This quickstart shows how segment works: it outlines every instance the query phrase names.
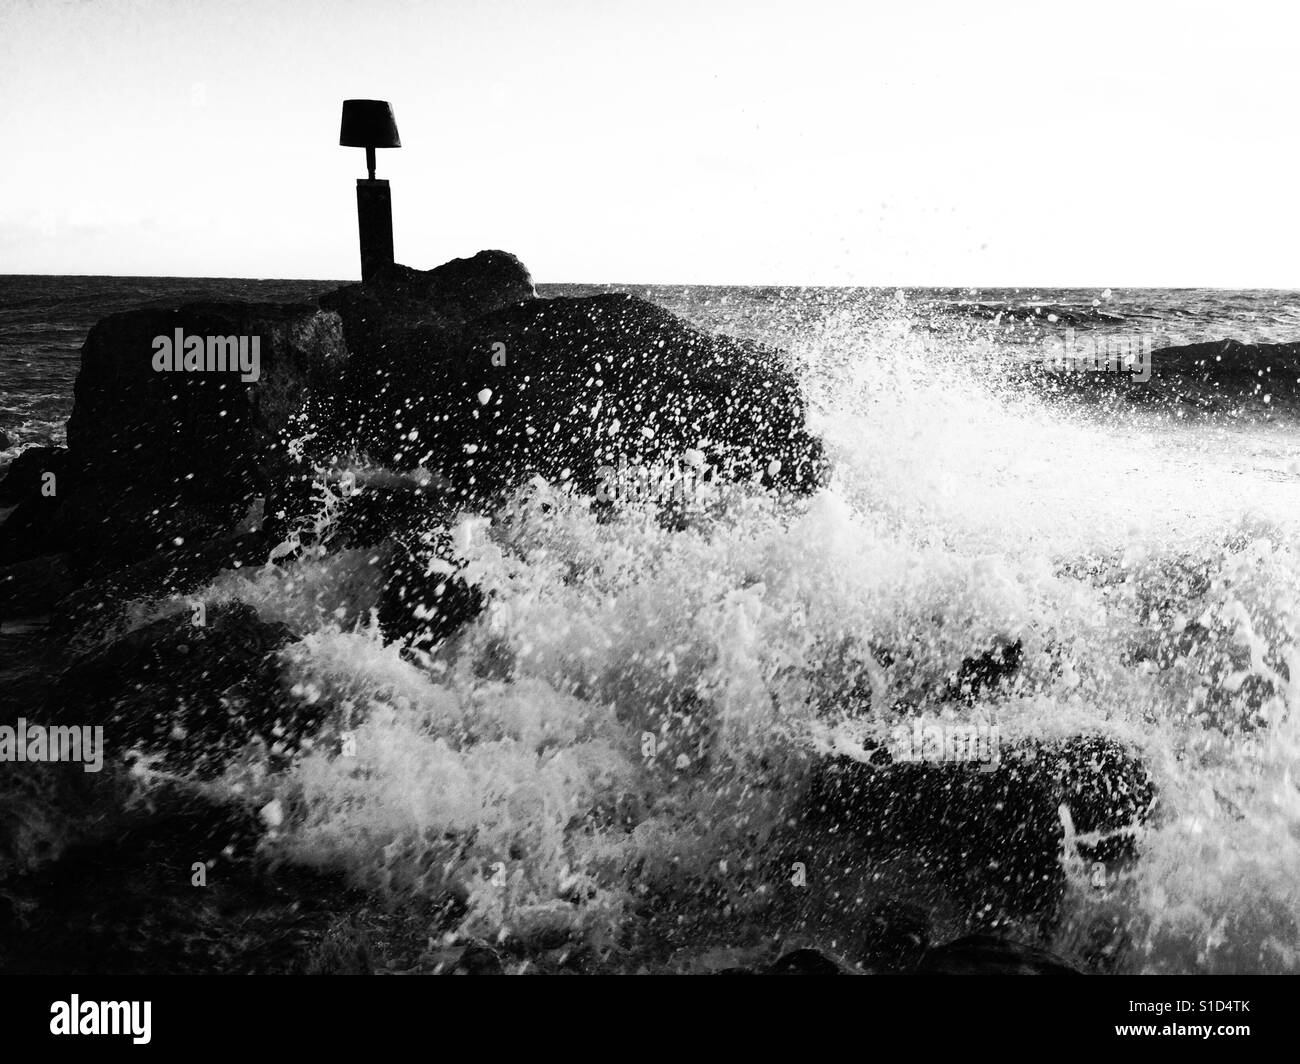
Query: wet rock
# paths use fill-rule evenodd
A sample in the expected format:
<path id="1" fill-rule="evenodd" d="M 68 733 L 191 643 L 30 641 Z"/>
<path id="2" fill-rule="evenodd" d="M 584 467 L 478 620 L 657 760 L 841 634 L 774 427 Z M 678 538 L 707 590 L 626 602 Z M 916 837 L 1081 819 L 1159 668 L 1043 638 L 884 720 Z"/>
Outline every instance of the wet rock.
<path id="1" fill-rule="evenodd" d="M 963 900 L 968 912 L 1054 919 L 1065 886 L 1061 862 L 1067 831 L 1060 808 L 1066 807 L 1073 835 L 1101 833 L 1101 840 L 1087 844 L 1071 838 L 1083 860 L 1111 860 L 1133 854 L 1132 827 L 1146 820 L 1156 796 L 1149 773 L 1136 754 L 1113 739 L 1083 735 L 1057 743 L 1028 743 L 1000 751 L 999 759 L 991 763 L 943 762 L 860 762 L 847 758 L 829 758 L 815 769 L 807 799 L 810 822 L 844 832 L 867 854 L 904 854 L 920 861 L 927 870 Z"/>
<path id="2" fill-rule="evenodd" d="M 385 579 L 376 618 L 385 639 L 427 648 L 444 640 L 481 612 L 486 600 L 478 587 L 468 583 L 454 571 L 448 572 L 443 565 L 453 565 L 446 543 L 396 544 L 385 566 Z"/>
<path id="3" fill-rule="evenodd" d="M 442 641 L 480 613 L 485 601 L 481 592 L 456 573 L 459 566 L 446 528 L 454 517 L 435 483 L 425 481 L 378 487 L 368 486 L 348 497 L 332 532 L 331 545 L 337 547 L 375 546 L 385 574 L 376 618 L 386 639 L 427 647 Z"/>
<path id="4" fill-rule="evenodd" d="M 917 968 L 917 974 L 938 975 L 1078 975 L 1083 973 L 1068 962 L 1045 950 L 993 936 L 973 935 L 946 944 L 928 952 Z"/>
<path id="5" fill-rule="evenodd" d="M 889 899 L 872 907 L 864 918 L 862 961 L 873 970 L 891 972 L 911 971 L 920 961 L 930 944 L 931 922 L 928 912 L 920 906 L 893 899 Z"/>
<path id="6" fill-rule="evenodd" d="M 66 448 L 51 446 L 29 446 L 13 459 L 0 483 L 0 506 L 13 505 L 30 495 L 38 494 L 44 473 L 53 472 L 58 476 L 67 471 L 70 457 Z"/>
<path id="7" fill-rule="evenodd" d="M 435 974 L 464 975 L 504 975 L 504 966 L 500 954 L 490 946 L 481 942 L 472 942 L 462 946 L 430 951 L 425 958 L 426 969 Z"/>
<path id="8" fill-rule="evenodd" d="M 254 532 L 222 536 L 205 542 L 187 544 L 164 551 L 136 563 L 91 576 L 57 602 L 51 620 L 52 631 L 61 638 L 72 640 L 80 633 L 102 629 L 120 621 L 124 610 L 130 603 L 192 593 L 202 588 L 223 570 L 265 564 L 273 544 L 268 536 Z"/>
<path id="9" fill-rule="evenodd" d="M 286 450 L 286 439 L 300 428 L 296 420 L 317 399 L 326 397 L 347 359 L 338 317 L 310 306 L 233 303 L 192 304 L 176 310 L 144 309 L 108 316 L 93 327 L 84 346 L 67 433 L 74 476 L 58 489 L 59 504 L 45 531 L 56 546 L 98 559 L 132 561 L 156 549 L 232 531 L 256 496 L 265 496 L 271 509 L 297 471 Z M 174 339 L 178 329 L 184 337 L 247 338 L 249 356 L 253 337 L 258 339 L 258 360 L 250 373 L 216 369 L 157 370 L 155 337 Z"/>
<path id="10" fill-rule="evenodd" d="M 196 625 L 191 610 L 171 615 L 124 634 L 106 646 L 73 661 L 62 678 L 54 695 L 56 720 L 72 724 L 103 725 L 108 760 L 120 761 L 132 747 L 163 755 L 164 766 L 211 776 L 251 741 L 260 740 L 274 751 L 290 752 L 296 742 L 319 722 L 321 710 L 286 698 L 280 686 L 276 652 L 296 638 L 285 624 L 262 622 L 252 608 L 240 602 L 207 607 L 203 625 Z"/>
<path id="11" fill-rule="evenodd" d="M 388 337 L 399 337 L 406 326 L 419 323 L 440 328 L 452 327 L 499 309 L 537 298 L 530 272 L 515 255 L 499 250 L 486 250 L 464 259 L 455 259 L 427 271 L 398 264 L 388 265 L 364 283 L 346 286 L 321 297 L 322 308 L 339 312 L 347 323 L 349 345 L 354 351 L 380 353 Z"/>
<path id="12" fill-rule="evenodd" d="M 522 483 L 535 473 L 552 483 L 571 481 L 582 493 L 595 494 L 603 470 L 680 464 L 688 451 L 699 450 L 700 471 L 722 480 L 753 480 L 795 491 L 813 490 L 825 477 L 822 444 L 805 431 L 806 412 L 798 382 L 782 353 L 745 341 L 702 333 L 655 305 L 631 296 L 611 294 L 584 298 L 537 300 L 475 320 L 465 330 L 462 359 L 470 370 L 468 391 L 452 397 L 465 400 L 464 434 L 461 476 L 472 475 L 476 487 Z M 504 350 L 505 364 L 494 364 L 493 350 Z"/>
<path id="13" fill-rule="evenodd" d="M 798 383 L 783 354 L 749 342 L 700 332 L 654 304 L 626 295 L 547 299 L 525 298 L 522 285 L 508 285 L 497 309 L 482 312 L 493 300 L 473 300 L 442 308 L 418 290 L 382 281 L 325 296 L 321 304 L 338 310 L 353 357 L 343 389 L 342 417 L 355 429 L 357 446 L 379 461 L 401 467 L 424 466 L 445 476 L 459 500 L 482 503 L 539 475 L 552 483 L 569 482 L 594 495 L 606 469 L 680 463 L 687 452 L 699 451 L 700 468 L 727 479 L 753 479 L 797 490 L 811 490 L 826 474 L 821 443 L 806 433 L 804 406 Z"/>
<path id="14" fill-rule="evenodd" d="M 15 901 L 17 933 L 0 941 L 0 974 L 289 974 L 323 958 L 346 961 L 357 971 L 357 960 L 323 943 L 344 912 L 355 911 L 364 900 L 334 877 L 284 865 L 272 869 L 258 854 L 263 827 L 254 811 L 240 805 L 216 804 L 182 793 L 155 793 L 150 803 L 128 814 L 110 814 L 101 804 L 100 817 L 110 817 L 96 839 L 84 841 L 30 873 L 3 881 L 3 895 Z M 204 885 L 195 885 L 195 863 L 203 867 Z"/>
<path id="15" fill-rule="evenodd" d="M 1013 681 L 1019 670 L 1023 649 L 1021 639 L 1013 642 L 1001 642 L 978 656 L 963 659 L 956 676 L 950 683 L 944 697 L 949 700 L 959 700 L 972 703 Z"/>
<path id="16" fill-rule="evenodd" d="M 0 567 L 0 624 L 9 619 L 50 615 L 56 603 L 77 586 L 78 578 L 71 568 L 66 554 L 42 556 Z"/>
<path id="17" fill-rule="evenodd" d="M 10 564 L 46 554 L 61 552 L 60 543 L 50 536 L 63 504 L 76 479 L 75 467 L 67 452 L 59 448 L 32 447 L 23 452 L 11 466 L 0 488 L 4 496 L 0 505 L 14 507 L 0 525 L 0 564 Z"/>

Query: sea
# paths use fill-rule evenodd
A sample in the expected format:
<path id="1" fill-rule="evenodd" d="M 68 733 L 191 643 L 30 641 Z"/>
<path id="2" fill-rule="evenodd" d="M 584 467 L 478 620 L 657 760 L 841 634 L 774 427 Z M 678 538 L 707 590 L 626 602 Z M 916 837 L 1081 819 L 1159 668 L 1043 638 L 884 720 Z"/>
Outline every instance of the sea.
<path id="1" fill-rule="evenodd" d="M 762 934 L 761 906 L 737 879 L 757 859 L 753 791 L 779 792 L 771 750 L 859 750 L 887 721 L 814 717 L 806 707 L 833 684 L 829 648 L 891 647 L 889 668 L 865 665 L 880 704 L 924 706 L 964 659 L 1004 640 L 1023 644 L 1020 685 L 955 713 L 997 728 L 1004 742 L 1097 732 L 1138 749 L 1161 796 L 1150 822 L 1134 827 L 1139 859 L 1097 871 L 1069 853 L 1066 906 L 1048 945 L 1077 958 L 1103 927 L 1113 944 L 1111 970 L 1133 972 L 1300 972 L 1300 420 L 1270 397 L 1208 417 L 1158 404 L 1062 404 L 1024 387 L 1014 368 L 1060 340 L 1138 341 L 1151 350 L 1199 342 L 1300 343 L 1300 292 L 1189 289 L 881 289 L 640 285 L 538 285 L 541 296 L 631 290 L 705 329 L 755 339 L 790 354 L 835 470 L 826 488 L 792 508 L 748 497 L 709 523 L 673 532 L 650 520 L 596 521 L 584 505 L 555 493 L 542 516 L 495 524 L 467 516 L 458 539 L 494 603 L 446 656 L 420 666 L 380 641 L 367 622 L 366 558 L 303 558 L 293 581 L 269 569 L 220 576 L 209 595 L 240 599 L 306 633 L 292 660 L 298 686 L 353 713 L 364 770 L 318 751 L 278 775 L 246 763 L 217 785 L 276 813 L 267 844 L 286 860 L 341 872 L 362 888 L 410 895 L 434 890 L 434 865 L 461 877 L 465 931 L 492 940 L 552 932 L 611 937 L 646 890 L 734 889 Z M 0 287 L 0 468 L 30 444 L 62 443 L 83 341 L 98 318 L 133 307 L 230 298 L 282 302 L 313 299 L 341 281 L 3 276 Z M 708 705 L 715 717 L 708 763 L 648 773 L 635 737 L 665 697 Z M 873 890 L 906 894 L 910 886 L 882 867 Z M 444 850 L 449 837 L 466 839 L 454 873 Z"/>

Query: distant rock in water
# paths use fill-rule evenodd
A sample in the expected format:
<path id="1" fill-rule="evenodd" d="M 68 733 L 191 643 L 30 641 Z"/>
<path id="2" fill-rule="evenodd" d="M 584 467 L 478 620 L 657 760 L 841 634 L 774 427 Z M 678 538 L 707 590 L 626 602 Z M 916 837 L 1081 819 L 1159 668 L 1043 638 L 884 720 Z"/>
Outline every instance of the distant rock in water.
<path id="1" fill-rule="evenodd" d="M 1126 337 L 1109 342 L 1105 336 L 1089 337 L 1084 333 L 1075 352 L 1045 345 L 1042 359 L 1016 369 L 1017 378 L 1050 398 L 1119 407 L 1153 408 L 1183 415 L 1232 416 L 1300 416 L 1300 343 L 1272 344 L 1246 344 L 1232 339 L 1151 349 L 1152 338 L 1140 338 L 1148 345 L 1137 363 L 1139 374 L 1110 362 L 1104 352 L 1132 350 L 1139 339 Z M 1140 360 L 1149 360 L 1149 379 L 1141 381 Z M 1074 354 L 1074 363 L 1060 357 Z"/>

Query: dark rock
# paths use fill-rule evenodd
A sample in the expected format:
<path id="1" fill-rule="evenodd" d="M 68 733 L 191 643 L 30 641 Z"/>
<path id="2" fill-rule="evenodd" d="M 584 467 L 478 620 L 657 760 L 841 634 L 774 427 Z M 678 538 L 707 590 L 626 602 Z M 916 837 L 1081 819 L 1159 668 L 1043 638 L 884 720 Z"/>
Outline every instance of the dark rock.
<path id="1" fill-rule="evenodd" d="M 386 267 L 365 283 L 347 286 L 321 297 L 321 307 L 339 312 L 349 324 L 349 341 L 364 334 L 367 339 L 360 349 L 372 349 L 388 325 L 401 327 L 413 320 L 441 328 L 457 325 L 499 309 L 537 297 L 529 271 L 515 255 L 499 250 L 486 250 L 465 259 L 454 259 L 426 272 L 396 263 Z"/>
<path id="2" fill-rule="evenodd" d="M 976 657 L 964 659 L 954 680 L 950 682 L 944 698 L 972 703 L 981 697 L 1011 682 L 1018 672 L 1022 656 L 1022 642 L 1017 640 L 1010 643 L 1002 643 Z"/>
<path id="3" fill-rule="evenodd" d="M 381 486 L 365 486 L 348 496 L 328 533 L 330 546 L 342 548 L 375 546 L 385 574 L 376 618 L 386 639 L 426 647 L 438 643 L 480 612 L 485 602 L 480 591 L 456 574 L 457 561 L 445 529 L 453 517 L 435 485 L 409 480 Z"/>
<path id="4" fill-rule="evenodd" d="M 483 943 L 473 942 L 464 948 L 449 974 L 468 975 L 500 975 L 505 972 L 500 955 L 491 947 Z"/>
<path id="5" fill-rule="evenodd" d="M 828 759 L 816 770 L 809 794 L 810 816 L 849 833 L 868 854 L 911 854 L 964 901 L 971 913 L 982 912 L 990 919 L 1006 916 L 1036 916 L 1051 923 L 1055 918 L 1065 883 L 1060 861 L 1066 836 L 1059 807 L 1068 808 L 1076 834 L 1103 833 L 1100 843 L 1077 846 L 1084 860 L 1109 860 L 1132 855 L 1134 842 L 1129 828 L 1146 820 L 1156 797 L 1149 773 L 1135 754 L 1117 742 L 1103 737 L 1076 737 L 1060 743 L 1027 744 L 1000 751 L 998 761 L 980 766 L 954 762 L 863 763 L 845 758 Z"/>
<path id="6" fill-rule="evenodd" d="M 569 481 L 586 494 L 594 494 L 606 467 L 680 463 L 686 450 L 702 450 L 709 474 L 809 491 L 826 473 L 821 444 L 805 431 L 805 411 L 797 380 L 781 354 L 746 341 L 702 333 L 651 303 L 624 294 L 552 299 L 520 298 L 523 289 L 510 290 L 510 305 L 460 321 L 459 316 L 484 309 L 481 299 L 442 314 L 424 298 L 406 297 L 407 288 L 373 282 L 324 297 L 321 304 L 338 310 L 353 359 L 348 369 L 341 414 L 356 430 L 356 444 L 380 462 L 403 467 L 423 466 L 445 475 L 458 499 L 484 502 L 538 474 L 553 483 Z"/>
<path id="7" fill-rule="evenodd" d="M 993 936 L 973 935 L 946 944 L 928 952 L 917 968 L 917 974 L 937 975 L 1078 975 L 1083 973 L 1066 961 L 1045 950 Z"/>
<path id="8" fill-rule="evenodd" d="M 479 486 L 520 484 L 536 473 L 555 484 L 569 479 L 582 493 L 595 494 L 602 469 L 680 463 L 687 449 L 702 450 L 706 469 L 722 479 L 761 479 L 764 484 L 807 492 L 821 483 L 826 472 L 821 444 L 805 430 L 805 408 L 797 379 L 780 353 L 745 341 L 702 333 L 651 303 L 623 294 L 537 301 L 475 320 L 466 330 L 465 363 L 475 370 L 469 394 L 461 393 L 470 416 L 463 423 L 465 432 L 459 472 Z M 493 344 L 504 344 L 506 365 L 492 364 Z"/>
<path id="9" fill-rule="evenodd" d="M 437 567 L 450 553 L 445 542 L 428 543 L 397 543 L 389 556 L 377 616 L 381 631 L 386 639 L 426 647 L 439 643 L 480 613 L 485 603 L 482 592 L 454 572 L 448 573 Z"/>
<path id="10" fill-rule="evenodd" d="M 270 509 L 296 471 L 285 449 L 285 437 L 304 430 L 296 422 L 316 398 L 327 396 L 347 358 L 338 317 L 307 306 L 227 303 L 190 305 L 176 310 L 143 309 L 109 316 L 92 329 L 85 343 L 67 433 L 74 475 L 69 486 L 59 485 L 59 505 L 46 530 L 55 546 L 85 554 L 132 561 L 163 545 L 201 540 L 230 529 L 244 516 L 254 496 L 264 496 Z M 178 328 L 187 336 L 259 337 L 258 380 L 246 381 L 232 371 L 163 372 L 154 369 L 154 336 L 173 336 Z"/>
<path id="11" fill-rule="evenodd" d="M 1150 407 L 1182 416 L 1247 414 L 1266 417 L 1285 413 L 1294 417 L 1300 413 L 1300 343 L 1246 344 L 1230 338 L 1196 344 L 1158 347 L 1148 351 L 1150 380 L 1137 381 L 1130 371 L 1086 370 L 1062 372 L 1046 363 L 1013 367 L 1012 375 L 1050 399 L 1085 401 L 1119 407 Z"/>
<path id="12" fill-rule="evenodd" d="M 202 627 L 193 623 L 194 616 L 188 609 L 129 632 L 101 649 L 76 659 L 60 680 L 54 699 L 55 719 L 85 725 L 104 725 L 109 760 L 119 760 L 134 747 L 164 755 L 164 765 L 205 775 L 213 774 L 249 742 L 259 738 L 274 750 L 291 751 L 293 744 L 315 725 L 324 711 L 286 699 L 280 687 L 277 651 L 295 639 L 294 633 L 284 624 L 263 622 L 249 605 L 233 603 L 209 607 Z"/>
<path id="13" fill-rule="evenodd" d="M 0 431 L 0 449 L 7 449 L 13 445 L 12 439 L 7 432 Z"/>
<path id="14" fill-rule="evenodd" d="M 55 608 L 55 604 L 77 586 L 78 578 L 69 566 L 67 555 L 47 555 L 0 567 L 0 620 L 48 615 Z"/>
<path id="15" fill-rule="evenodd" d="M 43 473 L 52 472 L 61 477 L 68 469 L 70 456 L 66 448 L 50 446 L 32 446 L 25 449 L 12 461 L 0 483 L 0 505 L 12 505 L 31 495 L 37 494 L 40 490 Z"/>
<path id="16" fill-rule="evenodd" d="M 360 957 L 329 938 L 344 923 L 341 912 L 355 911 L 364 900 L 357 892 L 349 892 L 339 878 L 285 865 L 272 869 L 257 853 L 264 828 L 255 811 L 242 806 L 211 803 L 184 793 L 154 794 L 149 804 L 111 817 L 94 839 L 86 840 L 31 873 L 4 882 L 4 894 L 17 900 L 17 934 L 0 939 L 0 974 L 287 974 L 322 968 L 325 961 L 359 971 Z M 206 886 L 193 883 L 194 863 L 206 865 Z"/>
<path id="17" fill-rule="evenodd" d="M 142 561 L 85 579 L 78 588 L 57 602 L 51 620 L 52 631 L 61 638 L 69 641 L 80 632 L 104 627 L 120 619 L 122 610 L 131 602 L 188 594 L 202 588 L 223 570 L 265 563 L 274 544 L 261 533 L 251 532 L 218 537 L 206 542 L 185 545 L 161 552 Z"/>
<path id="18" fill-rule="evenodd" d="M 929 913 L 921 906 L 891 899 L 873 906 L 867 913 L 864 922 L 862 954 L 864 963 L 873 970 L 894 972 L 911 970 L 919 963 L 930 943 L 931 923 Z"/>
<path id="19" fill-rule="evenodd" d="M 14 507 L 0 525 L 0 564 L 8 564 L 59 551 L 62 546 L 51 538 L 50 533 L 62 505 L 75 480 L 75 467 L 66 449 L 52 447 L 29 447 L 13 461 L 0 485 L 0 505 Z"/>

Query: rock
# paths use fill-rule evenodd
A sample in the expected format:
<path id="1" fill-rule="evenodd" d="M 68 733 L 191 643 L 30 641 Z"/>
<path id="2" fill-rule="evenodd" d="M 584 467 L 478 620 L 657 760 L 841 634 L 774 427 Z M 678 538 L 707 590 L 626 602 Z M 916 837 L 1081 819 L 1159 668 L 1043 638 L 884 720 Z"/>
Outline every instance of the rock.
<path id="1" fill-rule="evenodd" d="M 72 644 L 81 633 L 103 629 L 120 620 L 124 609 L 132 602 L 188 594 L 202 588 L 223 570 L 264 564 L 274 544 L 262 533 L 252 532 L 218 537 L 206 542 L 185 545 L 161 552 L 134 564 L 114 569 L 102 576 L 93 576 L 57 602 L 51 620 L 52 633 Z"/>
<path id="2" fill-rule="evenodd" d="M 49 615 L 58 601 L 66 596 L 78 583 L 78 578 L 69 567 L 67 554 L 39 556 L 26 561 L 0 567 L 0 620 Z"/>
<path id="3" fill-rule="evenodd" d="M 864 920 L 862 960 L 872 970 L 891 972 L 911 971 L 919 962 L 930 944 L 931 923 L 929 913 L 920 906 L 892 898 L 871 907 Z"/>
<path id="4" fill-rule="evenodd" d="M 10 564 L 45 554 L 58 552 L 59 544 L 51 541 L 49 530 L 63 500 L 60 490 L 65 493 L 74 480 L 74 467 L 69 453 L 61 447 L 29 447 L 14 459 L 0 484 L 0 506 L 14 506 L 0 526 L 0 564 Z"/>
<path id="5" fill-rule="evenodd" d="M 846 831 L 867 854 L 910 854 L 963 901 L 969 913 L 996 920 L 1000 915 L 1031 916 L 1053 921 L 1065 886 L 1060 860 L 1066 839 L 1060 806 L 1068 808 L 1075 834 L 1104 833 L 1099 843 L 1077 846 L 1083 860 L 1111 860 L 1132 855 L 1134 842 L 1127 828 L 1146 820 L 1156 796 L 1149 774 L 1137 755 L 1112 739 L 1088 735 L 1056 743 L 1034 743 L 1001 750 L 999 761 L 979 767 L 960 762 L 860 762 L 847 758 L 828 758 L 815 771 L 807 798 L 813 825 L 829 823 L 836 831 Z"/>
<path id="6" fill-rule="evenodd" d="M 1010 370 L 1013 377 L 1041 391 L 1046 398 L 1085 401 L 1110 405 L 1152 407 L 1182 416 L 1247 414 L 1266 417 L 1283 413 L 1300 414 L 1300 343 L 1245 344 L 1231 338 L 1195 344 L 1149 348 L 1145 355 L 1150 376 L 1145 382 L 1134 378 L 1133 372 L 1085 369 L 1063 372 L 1049 364 L 1019 365 Z M 1092 345 L 1080 351 L 1092 360 Z"/>
<path id="7" fill-rule="evenodd" d="M 235 527 L 257 495 L 267 496 L 269 509 L 296 472 L 286 452 L 285 437 L 305 431 L 295 420 L 318 397 L 323 403 L 347 359 L 338 317 L 310 306 L 233 303 L 188 305 L 177 310 L 144 309 L 113 315 L 95 324 L 85 343 L 67 432 L 73 477 L 58 489 L 59 505 L 45 529 L 52 545 L 90 556 L 132 561 L 161 546 L 204 539 Z M 243 337 L 259 339 L 255 381 L 229 370 L 165 372 L 155 369 L 155 337 L 173 337 L 178 329 L 187 337 Z"/>
<path id="8" fill-rule="evenodd" d="M 481 612 L 486 600 L 477 587 L 468 583 L 454 572 L 444 572 L 440 566 L 450 556 L 445 541 L 427 545 L 418 542 L 394 545 L 385 567 L 386 574 L 376 618 L 386 640 L 404 642 L 426 648 L 441 642 Z"/>
<path id="9" fill-rule="evenodd" d="M 285 624 L 262 622 L 252 608 L 239 602 L 209 606 L 202 626 L 194 624 L 191 610 L 169 615 L 123 635 L 105 647 L 74 660 L 62 678 L 53 699 L 56 721 L 82 725 L 103 725 L 108 759 L 118 761 L 134 747 L 164 755 L 164 766 L 205 776 L 218 772 L 230 758 L 255 739 L 285 753 L 320 720 L 322 710 L 287 699 L 279 684 L 279 669 L 275 652 L 296 638 Z"/>
<path id="10" fill-rule="evenodd" d="M 604 469 L 639 468 L 659 463 L 681 467 L 689 452 L 698 451 L 701 470 L 727 480 L 761 479 L 767 485 L 808 492 L 823 482 L 825 466 L 821 442 L 807 433 L 801 387 L 781 353 L 744 341 L 702 333 L 654 304 L 627 295 L 601 295 L 583 298 L 539 300 L 477 319 L 467 327 L 462 359 L 474 371 L 460 397 L 464 431 L 458 472 L 466 486 L 517 485 L 538 473 L 551 483 L 570 481 L 584 494 L 595 494 Z M 505 365 L 493 365 L 492 352 L 503 344 Z"/>
<path id="11" fill-rule="evenodd" d="M 365 283 L 346 286 L 320 298 L 322 308 L 338 311 L 349 324 L 349 344 L 365 335 L 367 341 L 357 344 L 357 350 L 373 349 L 388 325 L 400 328 L 414 320 L 440 328 L 458 325 L 490 312 L 537 297 L 529 271 L 515 255 L 499 250 L 486 250 L 465 259 L 455 259 L 425 272 L 398 263 L 384 268 Z"/>
<path id="12" fill-rule="evenodd" d="M 455 515 L 446 509 L 435 486 L 405 478 L 383 486 L 365 485 L 346 499 L 330 532 L 330 546 L 345 548 L 375 546 L 385 574 L 376 617 L 385 639 L 428 648 L 441 641 L 480 612 L 485 602 L 481 592 L 454 572 L 459 566 L 445 529 Z"/>
<path id="13" fill-rule="evenodd" d="M 58 475 L 66 471 L 69 459 L 69 453 L 66 448 L 51 446 L 32 446 L 26 448 L 13 459 L 0 483 L 0 505 L 14 505 L 24 498 L 39 491 L 43 473 L 54 472 Z"/>
<path id="14" fill-rule="evenodd" d="M 443 974 L 468 975 L 500 975 L 505 973 L 501 957 L 491 946 L 481 942 L 470 942 L 449 959 L 449 963 L 442 969 Z"/>
<path id="15" fill-rule="evenodd" d="M 1023 649 L 1021 639 L 1013 642 L 1002 642 L 977 657 L 963 659 L 956 677 L 950 683 L 944 697 L 949 700 L 959 700 L 972 703 L 1014 680 L 1019 669 Z"/>
<path id="16" fill-rule="evenodd" d="M 8 433 L 0 430 L 0 449 L 7 449 L 13 445 L 12 439 Z"/>
<path id="17" fill-rule="evenodd" d="M 332 876 L 284 865 L 272 869 L 257 851 L 263 829 L 255 813 L 241 806 L 213 803 L 187 794 L 153 792 L 149 803 L 137 803 L 129 813 L 100 806 L 95 812 L 102 824 L 95 838 L 81 842 L 29 874 L 6 880 L 3 895 L 17 900 L 19 933 L 0 939 L 0 974 L 288 974 L 311 970 L 361 971 L 363 948 L 348 950 L 337 932 L 363 900 Z M 195 862 L 205 866 L 205 886 L 193 884 Z"/>
<path id="18" fill-rule="evenodd" d="M 985 935 L 973 935 L 946 944 L 928 952 L 917 968 L 917 974 L 938 975 L 1077 975 L 1084 974 L 1066 961 L 1045 950 L 1004 939 Z"/>
<path id="19" fill-rule="evenodd" d="M 822 482 L 826 470 L 821 443 L 806 433 L 804 404 L 796 378 L 783 355 L 750 342 L 700 332 L 654 304 L 624 294 L 550 299 L 527 298 L 521 283 L 507 286 L 499 308 L 482 312 L 493 300 L 463 300 L 439 311 L 398 272 L 397 280 L 350 287 L 322 298 L 322 305 L 339 311 L 352 358 L 343 389 L 342 417 L 356 428 L 358 446 L 379 461 L 399 467 L 424 466 L 446 477 L 456 498 L 479 505 L 539 474 L 551 483 L 571 482 L 582 492 L 594 495 L 607 467 L 683 463 L 688 452 L 699 452 L 700 471 L 728 479 L 761 479 L 764 483 L 806 492 Z"/>

